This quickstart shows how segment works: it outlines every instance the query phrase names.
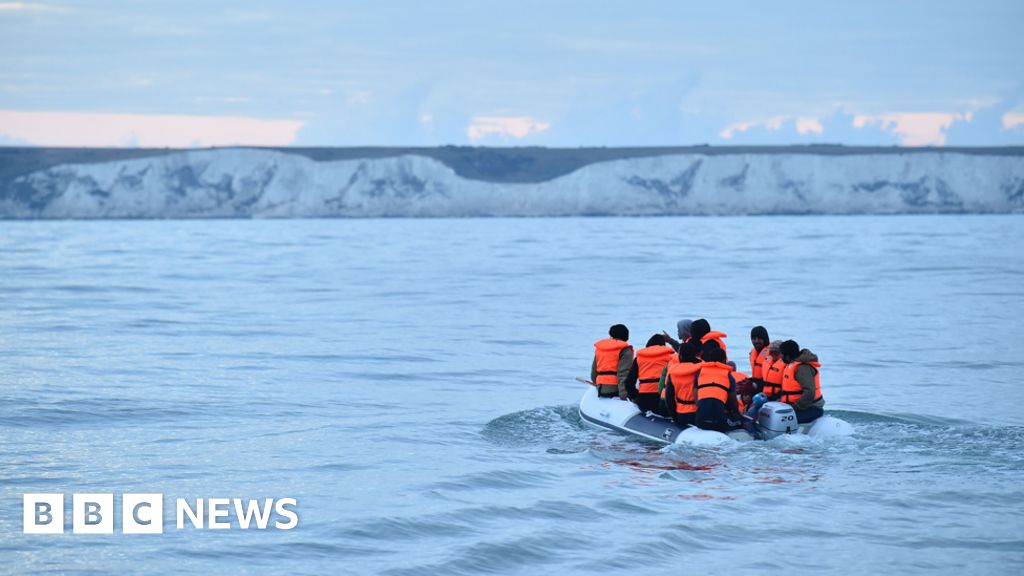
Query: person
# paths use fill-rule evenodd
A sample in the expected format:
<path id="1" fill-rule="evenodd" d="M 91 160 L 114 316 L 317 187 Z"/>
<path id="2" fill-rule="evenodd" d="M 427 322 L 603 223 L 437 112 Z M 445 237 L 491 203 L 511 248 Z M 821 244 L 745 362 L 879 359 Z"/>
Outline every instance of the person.
<path id="1" fill-rule="evenodd" d="M 736 385 L 736 394 L 738 406 L 738 412 L 741 414 L 745 413 L 746 408 L 749 404 L 750 399 L 756 391 L 747 392 L 753 389 L 754 385 L 751 379 L 748 375 L 738 371 L 735 362 L 729 360 L 725 362 L 733 371 L 732 375 Z"/>
<path id="2" fill-rule="evenodd" d="M 661 414 L 672 418 L 677 425 L 684 427 L 694 425 L 696 409 L 696 391 L 694 379 L 701 366 L 696 347 L 692 340 L 680 344 L 676 362 L 667 367 L 667 372 L 661 397 L 662 401 Z"/>
<path id="3" fill-rule="evenodd" d="M 695 418 L 695 425 L 703 429 L 727 432 L 732 428 L 728 416 L 739 413 L 736 398 L 736 384 L 732 375 L 732 369 L 726 362 L 725 352 L 714 342 L 706 342 L 702 351 L 703 362 L 694 379 L 697 403 Z"/>
<path id="4" fill-rule="evenodd" d="M 677 340 L 673 338 L 666 332 L 662 333 L 666 341 L 677 354 L 679 351 L 679 346 L 690 338 L 691 333 L 690 333 L 692 322 L 692 320 L 687 319 L 683 319 L 677 322 L 677 334 L 679 339 Z"/>
<path id="5" fill-rule="evenodd" d="M 714 341 L 721 350 L 726 354 L 726 358 L 728 358 L 727 349 L 724 339 L 728 336 L 723 332 L 712 330 L 709 323 L 706 319 L 698 319 L 693 322 L 691 326 L 691 338 L 703 345 L 710 341 Z"/>
<path id="6" fill-rule="evenodd" d="M 821 390 L 820 381 L 820 363 L 817 356 L 809 350 L 800 348 L 797 342 L 790 339 L 781 344 L 780 351 L 786 366 L 783 376 L 781 401 L 785 402 L 791 405 L 795 411 L 798 423 L 805 423 L 810 422 L 822 416 L 825 403 Z"/>
<path id="7" fill-rule="evenodd" d="M 775 340 L 768 346 L 769 350 L 769 355 L 765 365 L 767 368 L 763 370 L 762 387 L 762 391 L 769 400 L 775 401 L 781 396 L 783 376 L 786 364 L 782 358 L 780 350 L 782 340 Z"/>
<path id="8" fill-rule="evenodd" d="M 757 397 L 763 398 L 763 394 L 758 394 L 754 382 L 751 378 L 736 382 L 736 392 L 739 413 L 747 416 L 746 424 L 749 431 L 753 432 L 752 422 L 756 419 L 756 414 L 764 400 L 758 405 Z"/>
<path id="9" fill-rule="evenodd" d="M 675 355 L 672 348 L 666 345 L 666 340 L 662 334 L 655 334 L 650 337 L 645 348 L 636 351 L 636 357 L 633 362 L 626 380 L 630 399 L 636 403 L 643 414 L 649 411 L 659 413 L 659 384 L 663 371 L 667 366 L 671 357 Z"/>
<path id="10" fill-rule="evenodd" d="M 609 327 L 609 337 L 595 342 L 595 354 L 591 371 L 591 379 L 598 387 L 598 393 L 599 397 L 613 398 L 617 396 L 622 400 L 628 400 L 628 390 L 626 384 L 626 380 L 633 362 L 633 347 L 628 343 L 629 333 L 628 328 L 620 323 Z"/>
<path id="11" fill-rule="evenodd" d="M 751 377 L 756 381 L 763 381 L 764 377 L 765 365 L 770 354 L 769 343 L 770 342 L 767 330 L 762 326 L 755 326 L 751 331 L 750 337 L 753 348 L 750 353 Z"/>

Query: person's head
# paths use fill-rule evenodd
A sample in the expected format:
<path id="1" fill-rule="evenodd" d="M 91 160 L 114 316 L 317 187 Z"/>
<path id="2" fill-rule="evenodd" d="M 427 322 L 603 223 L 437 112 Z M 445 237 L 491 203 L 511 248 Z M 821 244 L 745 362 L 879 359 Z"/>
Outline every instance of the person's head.
<path id="1" fill-rule="evenodd" d="M 629 337 L 629 333 L 628 329 L 625 325 L 617 324 L 610 327 L 609 332 L 609 336 L 614 339 L 624 341 L 628 341 Z"/>
<path id="2" fill-rule="evenodd" d="M 748 379 L 737 382 L 736 389 L 736 393 L 742 397 L 745 404 L 749 404 L 752 396 L 756 394 L 756 388 L 752 381 Z"/>
<path id="3" fill-rule="evenodd" d="M 664 335 L 660 334 L 656 334 L 651 336 L 647 342 L 646 347 L 656 346 L 664 346 L 666 341 Z"/>
<path id="4" fill-rule="evenodd" d="M 704 348 L 702 355 L 704 362 L 713 362 L 726 363 L 726 354 L 719 346 L 715 346 L 713 347 L 708 347 Z"/>
<path id="5" fill-rule="evenodd" d="M 686 340 L 690 337 L 691 333 L 691 326 L 693 322 L 689 319 L 684 319 L 677 322 L 677 333 L 678 337 L 681 342 Z"/>
<path id="6" fill-rule="evenodd" d="M 690 332 L 691 338 L 697 341 L 701 341 L 703 337 L 711 331 L 709 322 L 705 319 L 697 319 L 691 325 Z"/>
<path id="7" fill-rule="evenodd" d="M 695 345 L 700 346 L 700 355 L 702 359 L 706 362 L 713 361 L 708 359 L 708 355 L 709 351 L 717 350 L 722 351 L 717 341 L 711 340 L 702 344 L 695 340 L 694 339 Z M 724 357 L 723 360 L 724 363 Z"/>
<path id="8" fill-rule="evenodd" d="M 767 330 L 762 326 L 755 326 L 751 331 L 750 337 L 753 348 L 759 352 L 769 343 L 769 338 Z"/>
<path id="9" fill-rule="evenodd" d="M 782 342 L 781 340 L 772 340 L 769 345 L 769 353 L 775 358 L 781 358 L 781 354 L 780 349 Z"/>
<path id="10" fill-rule="evenodd" d="M 786 340 L 780 346 L 780 351 L 783 361 L 787 363 L 793 362 L 800 354 L 800 348 L 798 343 L 793 340 Z"/>
<path id="11" fill-rule="evenodd" d="M 679 348 L 679 354 L 678 354 L 680 363 L 695 363 L 699 362 L 697 355 L 698 350 L 692 341 L 688 341 L 681 344 Z"/>

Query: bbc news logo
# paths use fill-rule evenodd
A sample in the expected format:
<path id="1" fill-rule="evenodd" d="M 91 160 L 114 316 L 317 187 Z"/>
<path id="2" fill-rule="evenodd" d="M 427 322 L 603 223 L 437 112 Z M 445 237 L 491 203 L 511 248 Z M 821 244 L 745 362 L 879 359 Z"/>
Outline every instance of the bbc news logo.
<path id="1" fill-rule="evenodd" d="M 236 524 L 239 529 L 269 529 L 289 530 L 298 526 L 297 501 L 293 498 L 267 499 L 215 498 L 197 498 L 192 501 L 178 497 L 175 501 L 175 527 L 180 530 L 189 525 L 197 529 L 233 529 Z M 164 499 L 162 494 L 150 493 L 126 493 L 121 495 L 120 506 L 121 532 L 127 534 L 164 534 Z M 114 493 L 77 493 L 72 495 L 72 531 L 76 534 L 114 534 L 115 524 Z M 34 493 L 23 495 L 23 534 L 60 534 L 65 532 L 64 493 Z"/>

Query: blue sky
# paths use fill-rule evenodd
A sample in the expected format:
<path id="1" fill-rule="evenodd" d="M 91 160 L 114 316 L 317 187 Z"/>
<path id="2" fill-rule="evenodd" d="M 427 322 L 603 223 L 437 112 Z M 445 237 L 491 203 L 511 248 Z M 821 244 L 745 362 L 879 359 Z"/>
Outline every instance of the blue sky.
<path id="1" fill-rule="evenodd" d="M 322 146 L 392 145 L 615 146 L 828 143 L 892 145 L 1024 145 L 1024 1 L 630 1 L 323 2 L 307 1 L 56 1 L 0 3 L 0 144 L 112 146 L 196 146 L 236 144 Z"/>

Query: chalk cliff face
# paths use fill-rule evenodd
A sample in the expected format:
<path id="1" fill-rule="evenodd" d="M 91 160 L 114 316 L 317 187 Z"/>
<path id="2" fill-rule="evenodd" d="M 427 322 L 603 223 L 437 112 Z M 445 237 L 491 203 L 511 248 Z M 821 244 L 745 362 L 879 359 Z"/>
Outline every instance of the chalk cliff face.
<path id="1" fill-rule="evenodd" d="M 64 164 L 0 182 L 0 219 L 95 218 L 209 218 L 526 216 L 792 214 L 1000 213 L 1024 212 L 1024 156 L 937 152 L 848 155 L 778 154 L 668 155 L 594 163 L 552 180 L 536 183 L 498 183 L 462 178 L 442 162 L 421 156 L 319 162 L 300 155 L 268 150 L 225 149 L 169 153 L 161 156 L 94 164 Z"/>

